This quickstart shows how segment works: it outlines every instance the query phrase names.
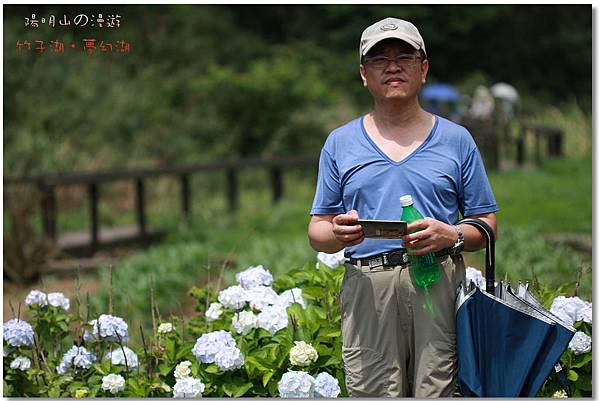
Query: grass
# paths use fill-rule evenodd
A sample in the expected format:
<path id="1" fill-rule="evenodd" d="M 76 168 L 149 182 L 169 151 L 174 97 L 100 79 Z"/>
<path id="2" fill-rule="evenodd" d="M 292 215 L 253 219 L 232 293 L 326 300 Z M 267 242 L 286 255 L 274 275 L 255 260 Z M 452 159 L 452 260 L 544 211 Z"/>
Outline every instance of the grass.
<path id="1" fill-rule="evenodd" d="M 286 177 L 286 198 L 276 206 L 271 206 L 270 193 L 247 188 L 241 193 L 240 210 L 228 214 L 223 200 L 205 198 L 195 202 L 193 224 L 172 230 L 166 242 L 145 252 L 123 259 L 114 274 L 116 300 L 114 309 L 142 320 L 146 319 L 151 281 L 154 280 L 155 295 L 163 313 L 180 313 L 186 302 L 185 291 L 206 276 L 210 268 L 211 280 L 215 279 L 227 259 L 231 263 L 224 270 L 223 285 L 234 283 L 234 273 L 249 266 L 262 264 L 276 275 L 315 259 L 315 253 L 309 246 L 305 235 L 314 184 L 312 180 L 297 174 Z M 590 161 L 566 159 L 548 162 L 541 170 L 500 172 L 489 174 L 498 203 L 502 210 L 498 215 L 500 238 L 497 244 L 497 279 L 507 274 L 513 284 L 518 280 L 531 281 L 534 274 L 537 281 L 554 288 L 569 282 L 571 292 L 579 269 L 583 272 L 580 294 L 587 299 L 591 299 L 591 256 L 545 242 L 543 234 L 553 232 L 573 231 L 591 234 L 591 176 Z M 467 256 L 467 264 L 483 267 L 483 251 Z M 107 304 L 107 296 L 104 292 L 97 300 L 96 307 L 100 309 Z M 107 271 L 102 271 L 101 280 L 108 284 Z"/>
<path id="2" fill-rule="evenodd" d="M 150 314 L 150 289 L 154 288 L 155 295 L 162 314 L 190 312 L 191 308 L 186 292 L 190 287 L 207 279 L 215 280 L 223 267 L 223 286 L 233 283 L 235 272 L 261 263 L 276 276 L 288 270 L 316 260 L 315 253 L 308 244 L 306 231 L 315 183 L 315 171 L 298 170 L 284 174 L 286 195 L 279 204 L 273 206 L 268 188 L 269 176 L 262 171 L 244 171 L 239 178 L 240 188 L 239 210 L 231 212 L 227 205 L 224 174 L 211 176 L 193 175 L 191 183 L 193 200 L 191 225 L 182 224 L 178 184 L 176 180 L 158 179 L 146 182 L 148 200 L 147 209 L 149 225 L 167 230 L 168 236 L 164 242 L 138 254 L 121 259 L 113 273 L 115 313 L 127 316 L 136 328 L 137 322 L 148 324 Z M 567 158 L 546 161 L 540 168 L 488 173 L 500 210 L 498 214 L 499 235 L 496 257 L 496 278 L 507 276 L 511 282 L 537 280 L 548 287 L 557 288 L 566 283 L 570 295 L 574 295 L 576 278 L 581 271 L 580 296 L 591 300 L 591 255 L 577 252 L 544 240 L 544 234 L 570 232 L 592 234 L 592 194 L 591 123 L 573 106 L 563 114 L 547 111 L 547 123 L 561 125 L 566 131 Z M 132 185 L 123 184 L 101 188 L 100 217 L 103 227 L 134 223 Z M 60 210 L 59 230 L 84 229 L 87 225 L 87 201 L 81 201 L 71 211 Z M 101 269 L 99 278 L 101 290 L 99 296 L 92 298 L 92 308 L 100 313 L 106 312 L 108 304 L 108 269 Z M 483 267 L 483 251 L 465 255 L 468 265 Z"/>

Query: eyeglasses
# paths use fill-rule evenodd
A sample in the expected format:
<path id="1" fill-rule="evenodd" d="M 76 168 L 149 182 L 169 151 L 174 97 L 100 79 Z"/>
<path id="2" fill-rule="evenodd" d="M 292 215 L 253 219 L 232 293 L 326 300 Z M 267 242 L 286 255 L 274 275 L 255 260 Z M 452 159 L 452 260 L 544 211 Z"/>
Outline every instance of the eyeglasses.
<path id="1" fill-rule="evenodd" d="M 398 56 L 393 58 L 389 58 L 385 56 L 377 56 L 369 58 L 364 58 L 364 63 L 370 66 L 375 69 L 383 69 L 387 67 L 392 60 L 399 66 L 403 68 L 411 68 L 415 66 L 417 60 L 422 58 L 418 56 L 413 54 L 402 54 Z"/>

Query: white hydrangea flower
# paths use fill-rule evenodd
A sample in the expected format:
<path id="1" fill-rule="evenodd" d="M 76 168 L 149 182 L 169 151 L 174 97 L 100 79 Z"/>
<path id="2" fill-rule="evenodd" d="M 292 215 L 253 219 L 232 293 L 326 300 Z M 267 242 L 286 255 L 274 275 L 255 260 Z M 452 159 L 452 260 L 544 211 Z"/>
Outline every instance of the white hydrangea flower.
<path id="1" fill-rule="evenodd" d="M 110 374 L 103 377 L 102 380 L 102 389 L 111 393 L 115 394 L 125 389 L 125 379 L 121 375 L 117 374 Z"/>
<path id="2" fill-rule="evenodd" d="M 569 297 L 559 296 L 554 299 L 549 312 L 551 312 L 567 324 L 572 325 L 577 321 L 589 319 L 591 323 L 591 312 L 592 304 L 582 300 L 578 297 Z"/>
<path id="3" fill-rule="evenodd" d="M 205 315 L 208 321 L 212 321 L 220 319 L 219 318 L 223 313 L 223 305 L 217 302 L 212 302 L 214 303 L 211 303 L 208 309 L 205 313 Z"/>
<path id="4" fill-rule="evenodd" d="M 170 332 L 173 331 L 173 325 L 170 323 L 164 323 L 160 324 L 157 330 L 158 333 L 161 334 L 165 334 Z"/>
<path id="5" fill-rule="evenodd" d="M 471 281 L 478 287 L 483 290 L 485 290 L 486 286 L 486 280 L 484 276 L 482 275 L 481 271 L 475 268 L 469 266 L 469 267 L 466 268 L 466 277 L 467 283 L 471 282 Z"/>
<path id="6" fill-rule="evenodd" d="M 28 358 L 24 356 L 17 356 L 10 364 L 10 368 L 13 369 L 18 369 L 22 371 L 25 371 L 31 368 L 31 360 Z"/>
<path id="7" fill-rule="evenodd" d="M 317 256 L 318 261 L 332 269 L 335 269 L 344 263 L 346 258 L 344 254 L 345 252 L 345 248 L 335 253 L 331 253 L 319 252 L 318 251 Z M 316 268 L 319 268 L 318 262 L 317 264 Z"/>
<path id="8" fill-rule="evenodd" d="M 258 320 L 258 326 L 267 330 L 272 334 L 274 334 L 278 331 L 287 327 L 289 323 L 287 312 L 285 307 L 274 305 L 265 307 L 259 314 L 257 318 Z"/>
<path id="9" fill-rule="evenodd" d="M 57 373 L 64 374 L 74 369 L 76 372 L 78 367 L 85 370 L 89 369 L 92 365 L 96 358 L 93 353 L 92 353 L 83 347 L 78 347 L 73 345 L 71 349 L 64 354 L 59 365 L 56 368 Z"/>
<path id="10" fill-rule="evenodd" d="M 178 380 L 188 377 L 191 373 L 191 370 L 192 362 L 185 360 L 187 361 L 183 361 L 177 365 L 174 371 L 174 377 Z"/>
<path id="11" fill-rule="evenodd" d="M 244 363 L 244 359 L 243 355 L 239 349 L 235 347 L 224 347 L 216 354 L 215 359 L 215 363 L 221 371 L 225 371 L 232 370 L 242 367 Z"/>
<path id="12" fill-rule="evenodd" d="M 33 338 L 34 334 L 33 330 L 30 324 L 23 320 L 17 319 L 12 319 L 3 324 L 3 334 L 4 340 L 6 340 L 8 344 L 14 347 L 25 346 L 31 346 L 34 342 Z"/>
<path id="13" fill-rule="evenodd" d="M 70 302 L 68 298 L 64 296 L 64 294 L 60 292 L 52 292 L 54 293 L 49 293 L 47 297 L 48 298 L 48 302 L 51 306 L 55 307 L 59 307 L 65 310 L 66 311 L 68 311 L 70 307 Z"/>
<path id="14" fill-rule="evenodd" d="M 123 342 L 128 342 L 128 325 L 122 318 L 106 314 L 101 314 L 98 319 L 95 319 L 89 322 L 93 327 L 93 335 L 86 330 L 84 333 L 84 341 L 96 341 L 100 338 L 109 341 L 115 342 L 119 340 L 119 336 Z"/>
<path id="15" fill-rule="evenodd" d="M 173 388 L 173 398 L 200 398 L 206 386 L 198 379 L 191 377 L 187 377 L 177 381 Z"/>
<path id="16" fill-rule="evenodd" d="M 341 391 L 338 381 L 332 376 L 326 372 L 321 372 L 316 376 L 314 386 L 314 396 L 317 398 L 337 398 Z"/>
<path id="17" fill-rule="evenodd" d="M 307 343 L 303 341 L 295 341 L 295 346 L 292 347 L 290 351 L 290 361 L 292 365 L 301 366 L 305 367 L 316 361 L 318 358 L 318 353 L 312 345 Z"/>
<path id="18" fill-rule="evenodd" d="M 278 384 L 279 393 L 281 398 L 313 398 L 314 392 L 314 378 L 305 372 L 299 371 L 287 371 L 282 377 Z"/>
<path id="19" fill-rule="evenodd" d="M 560 391 L 556 391 L 552 396 L 552 398 L 568 398 L 568 396 L 565 390 L 558 390 Z"/>
<path id="20" fill-rule="evenodd" d="M 48 304 L 47 297 L 46 293 L 43 292 L 38 290 L 33 290 L 29 292 L 29 293 L 26 297 L 25 302 L 28 306 L 37 305 L 41 306 L 45 306 Z"/>
<path id="21" fill-rule="evenodd" d="M 112 352 L 108 352 L 105 356 L 105 359 L 111 359 L 111 363 L 114 365 L 121 365 L 126 366 L 125 359 L 126 358 L 129 369 L 137 367 L 139 363 L 138 361 L 138 357 L 134 351 L 127 347 L 123 345 L 123 351 L 120 346 L 119 346 L 114 348 Z"/>
<path id="22" fill-rule="evenodd" d="M 192 350 L 192 352 L 201 363 L 211 363 L 215 362 L 215 358 L 222 348 L 229 347 L 236 347 L 236 342 L 230 332 L 221 330 L 203 334 L 200 338 L 198 338 L 196 343 Z"/>
<path id="23" fill-rule="evenodd" d="M 246 335 L 254 328 L 258 327 L 258 321 L 257 317 L 253 312 L 249 311 L 243 311 L 238 313 L 235 313 L 232 319 L 232 325 L 236 330 L 238 334 Z"/>
<path id="24" fill-rule="evenodd" d="M 577 355 L 585 353 L 590 352 L 592 348 L 592 338 L 586 334 L 580 331 L 577 331 L 569 344 L 569 348 L 573 351 L 573 353 Z"/>
<path id="25" fill-rule="evenodd" d="M 278 302 L 279 297 L 275 291 L 270 287 L 260 286 L 256 286 L 246 291 L 246 300 L 250 306 L 252 308 L 259 311 L 263 309 L 268 305 L 272 305 Z"/>
<path id="26" fill-rule="evenodd" d="M 242 309 L 246 303 L 246 296 L 244 288 L 238 285 L 234 285 L 227 288 L 221 291 L 218 296 L 218 300 L 224 307 L 236 310 Z"/>
<path id="27" fill-rule="evenodd" d="M 578 310 L 577 318 L 578 322 L 580 320 L 586 321 L 584 322 L 592 323 L 592 303 L 586 301 L 586 305 L 582 308 Z"/>
<path id="28" fill-rule="evenodd" d="M 292 288 L 294 289 L 289 289 L 281 293 L 275 305 L 286 307 L 290 306 L 294 303 L 299 303 L 305 310 L 306 306 L 306 302 L 302 296 L 302 290 L 299 288 Z"/>
<path id="29" fill-rule="evenodd" d="M 256 266 L 248 268 L 248 269 L 235 275 L 236 280 L 244 289 L 248 289 L 253 288 L 257 286 L 270 286 L 273 282 L 273 278 L 272 274 L 261 265 Z"/>

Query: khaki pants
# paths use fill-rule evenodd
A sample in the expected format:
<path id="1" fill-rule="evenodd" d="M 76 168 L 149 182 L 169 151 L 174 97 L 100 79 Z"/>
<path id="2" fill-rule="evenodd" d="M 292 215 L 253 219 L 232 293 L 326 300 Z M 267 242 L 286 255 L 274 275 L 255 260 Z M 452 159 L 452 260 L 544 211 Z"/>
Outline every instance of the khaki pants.
<path id="1" fill-rule="evenodd" d="M 410 266 L 385 268 L 379 267 L 372 269 L 346 264 L 341 296 L 343 349 L 343 356 L 348 394 L 354 397 L 450 397 L 457 392 L 457 367 L 455 317 L 455 297 L 458 284 L 465 281 L 465 266 L 461 255 L 454 257 L 446 256 L 437 258 L 441 268 L 441 279 L 428 288 L 435 315 L 423 307 L 425 301 L 422 289 L 414 284 Z"/>

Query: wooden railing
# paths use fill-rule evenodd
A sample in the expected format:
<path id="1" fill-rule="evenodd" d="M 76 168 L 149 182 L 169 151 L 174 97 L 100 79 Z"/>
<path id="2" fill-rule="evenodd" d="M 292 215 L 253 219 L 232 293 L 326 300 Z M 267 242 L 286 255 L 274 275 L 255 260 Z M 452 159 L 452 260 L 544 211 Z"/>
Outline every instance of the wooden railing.
<path id="1" fill-rule="evenodd" d="M 528 161 L 539 167 L 543 164 L 544 159 L 563 156 L 564 132 L 558 127 L 533 124 L 521 124 L 517 137 L 513 139 L 505 137 L 501 128 L 495 125 L 478 121 L 465 121 L 461 122 L 471 133 L 475 140 L 488 170 L 495 170 L 500 168 L 501 156 L 501 148 L 508 149 L 513 148 L 514 159 L 515 165 L 521 167 Z M 526 149 L 528 142 L 533 149 Z"/>
<path id="2" fill-rule="evenodd" d="M 4 188 L 19 184 L 33 185 L 41 192 L 41 206 L 43 230 L 48 239 L 57 240 L 57 208 L 56 191 L 57 187 L 76 185 L 82 185 L 86 187 L 89 200 L 90 232 L 90 245 L 93 250 L 99 244 L 99 223 L 98 214 L 99 188 L 101 184 L 108 182 L 130 180 L 135 182 L 135 203 L 136 217 L 139 237 L 143 238 L 147 235 L 145 187 L 144 181 L 149 178 L 164 176 L 174 176 L 180 180 L 181 206 L 185 220 L 189 220 L 191 215 L 191 201 L 192 193 L 190 185 L 190 176 L 194 174 L 226 170 L 226 193 L 229 208 L 234 211 L 238 206 L 239 197 L 238 180 L 239 171 L 251 168 L 266 169 L 270 171 L 270 182 L 273 202 L 279 201 L 284 194 L 283 169 L 290 167 L 312 166 L 316 169 L 318 161 L 318 154 L 265 159 L 255 159 L 233 160 L 154 168 L 121 169 L 99 172 L 78 172 L 16 177 L 4 176 Z"/>

